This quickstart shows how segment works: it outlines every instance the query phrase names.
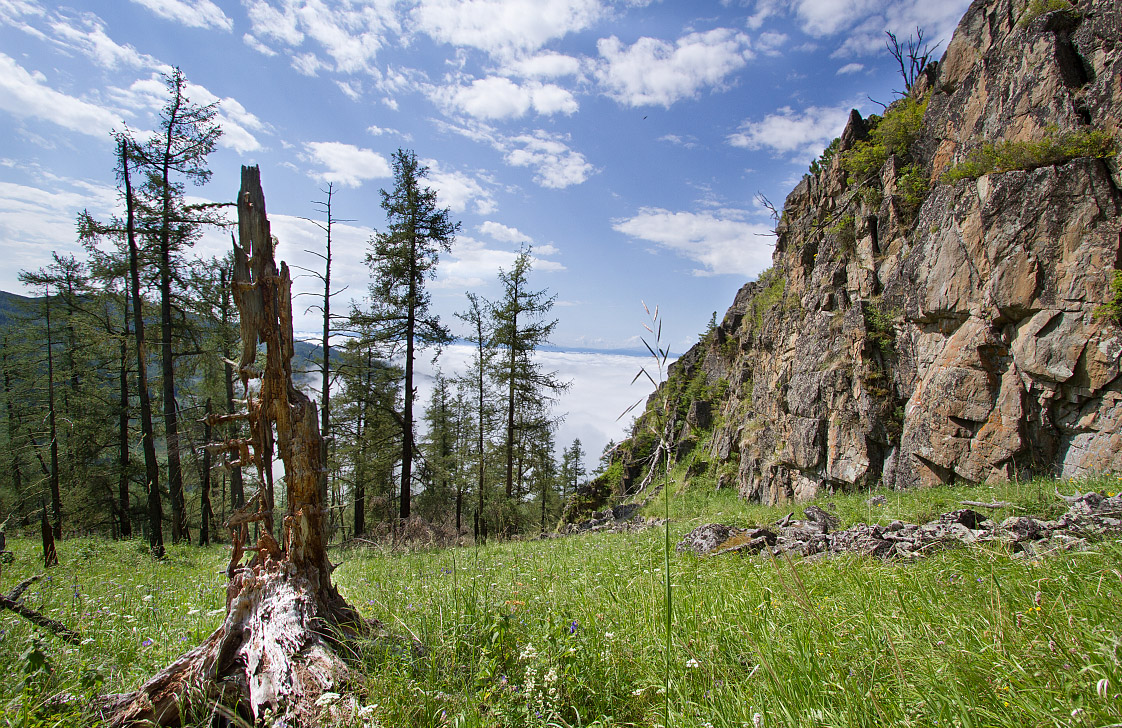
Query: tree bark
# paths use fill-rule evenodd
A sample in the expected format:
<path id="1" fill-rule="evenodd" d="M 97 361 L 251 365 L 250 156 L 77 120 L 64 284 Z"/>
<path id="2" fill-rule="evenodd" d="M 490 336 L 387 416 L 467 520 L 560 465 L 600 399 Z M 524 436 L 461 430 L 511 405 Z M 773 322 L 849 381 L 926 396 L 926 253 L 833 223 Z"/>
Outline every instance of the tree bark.
<path id="1" fill-rule="evenodd" d="M 211 502 L 211 449 L 204 447 L 201 454 L 200 503 L 201 520 L 199 542 L 202 547 L 210 543 L 210 525 L 213 518 L 213 510 Z M 204 434 L 203 439 L 205 443 L 209 443 L 211 438 L 211 417 L 213 413 L 211 400 L 208 396 L 205 405 Z"/>
<path id="2" fill-rule="evenodd" d="M 46 287 L 44 296 L 47 349 L 48 379 L 48 418 L 50 442 L 49 448 L 50 458 L 50 471 L 49 484 L 52 502 L 53 526 L 53 532 L 54 538 L 61 538 L 61 524 L 62 514 L 59 475 L 59 455 L 56 418 L 56 406 L 54 390 L 53 346 L 51 328 L 49 287 Z M 46 549 L 46 540 L 43 547 Z"/>
<path id="3" fill-rule="evenodd" d="M 130 694 L 106 699 L 113 709 L 108 721 L 111 726 L 150 724 L 173 726 L 195 709 L 209 713 L 215 703 L 225 706 L 223 712 L 255 725 L 263 721 L 267 710 L 274 726 L 309 726 L 325 724 L 315 700 L 346 676 L 347 668 L 334 646 L 379 627 L 363 619 L 339 594 L 330 581 L 332 567 L 327 558 L 320 480 L 322 450 L 315 403 L 291 383 L 291 360 L 294 348 L 291 307 L 291 280 L 287 265 L 276 268 L 258 168 L 243 167 L 239 200 L 239 243 L 235 245 L 235 297 L 241 316 L 242 352 L 238 371 L 246 393 L 250 379 L 261 377 L 260 391 L 247 399 L 253 453 L 248 459 L 262 471 L 270 465 L 274 445 L 284 465 L 288 501 L 279 544 L 266 529 L 254 547 L 247 546 L 247 524 L 271 518 L 265 492 L 260 492 L 229 520 L 234 549 L 228 572 L 226 621 L 202 643 Z M 266 363 L 264 373 L 253 369 L 258 342 L 265 343 Z M 240 562 L 246 550 L 254 554 L 248 565 Z M 212 423 L 226 419 L 211 415 Z"/>
<path id="4" fill-rule="evenodd" d="M 228 278 L 226 268 L 221 268 L 220 273 L 220 284 L 222 288 L 222 296 L 221 313 L 225 390 L 226 394 L 227 414 L 231 415 L 235 414 L 234 397 L 234 373 L 231 361 L 234 354 L 229 345 L 228 339 L 229 323 L 229 311 L 232 281 Z M 230 497 L 233 510 L 245 506 L 244 488 L 241 467 L 235 466 L 230 469 Z M 234 437 L 238 437 L 238 430 L 234 429 Z"/>
<path id="5" fill-rule="evenodd" d="M 130 463 L 129 424 L 128 362 L 127 339 L 129 333 L 128 290 L 126 283 L 123 308 L 124 314 L 124 329 L 120 343 L 120 367 L 119 382 L 120 398 L 119 421 L 119 460 L 118 505 L 121 539 L 128 539 L 132 537 L 131 506 L 129 491 Z"/>
<path id="6" fill-rule="evenodd" d="M 147 375 L 147 366 L 144 335 L 143 300 L 141 292 L 139 269 L 139 256 L 135 227 L 135 201 L 131 185 L 129 148 L 127 140 L 121 139 L 119 143 L 119 151 L 126 202 L 126 235 L 129 251 L 129 264 L 137 363 L 137 389 L 141 412 L 142 444 L 145 463 L 145 487 L 147 495 L 150 546 L 154 556 L 161 559 L 164 555 L 162 528 L 162 508 L 159 486 L 159 466 L 156 456 L 151 404 Z"/>

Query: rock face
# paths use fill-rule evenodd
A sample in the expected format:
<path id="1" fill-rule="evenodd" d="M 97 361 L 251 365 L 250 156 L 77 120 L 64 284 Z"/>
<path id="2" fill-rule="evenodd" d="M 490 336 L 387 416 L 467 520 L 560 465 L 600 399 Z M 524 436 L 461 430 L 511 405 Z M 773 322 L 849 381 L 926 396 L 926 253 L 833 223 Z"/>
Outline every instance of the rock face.
<path id="1" fill-rule="evenodd" d="M 871 182 L 854 183 L 842 166 L 843 154 L 869 136 L 871 124 L 854 111 L 834 153 L 790 192 L 778 223 L 773 269 L 742 288 L 720 324 L 673 366 L 670 384 L 651 397 L 649 417 L 663 397 L 681 398 L 687 388 L 672 382 L 704 381 L 707 395 L 680 404 L 664 428 L 678 458 L 702 459 L 719 486 L 735 485 L 742 496 L 767 503 L 815 497 L 819 492 L 877 485 L 900 488 L 958 481 L 980 482 L 1039 473 L 1067 477 L 1122 470 L 1122 328 L 1099 310 L 1108 302 L 1113 271 L 1122 265 L 1122 154 L 1107 158 L 1078 157 L 949 183 L 942 175 L 985 143 L 1034 142 L 1071 132 L 1104 131 L 1122 140 L 1122 6 L 1113 0 L 1078 2 L 1074 11 L 1052 11 L 1029 18 L 1026 0 L 975 0 L 938 64 L 933 64 L 911 89 L 911 103 L 927 102 L 920 126 L 905 148 L 893 150 Z M 632 490 L 645 469 L 633 437 L 616 491 Z M 916 195 L 917 177 L 928 187 Z"/>

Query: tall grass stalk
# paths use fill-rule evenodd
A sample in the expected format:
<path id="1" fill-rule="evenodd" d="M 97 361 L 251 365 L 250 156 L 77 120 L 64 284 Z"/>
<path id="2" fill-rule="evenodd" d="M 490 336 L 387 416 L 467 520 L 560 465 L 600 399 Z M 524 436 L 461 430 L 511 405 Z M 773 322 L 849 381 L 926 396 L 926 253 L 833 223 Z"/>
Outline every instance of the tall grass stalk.
<path id="1" fill-rule="evenodd" d="M 670 503 L 669 499 L 670 467 L 670 429 L 672 425 L 668 392 L 662 391 L 661 416 L 648 419 L 648 425 L 658 440 L 658 447 L 652 457 L 652 467 L 658 467 L 660 457 L 664 459 L 662 470 L 662 488 L 664 511 L 664 538 L 663 551 L 665 636 L 664 653 L 664 726 L 670 727 L 670 712 L 673 602 L 670 568 Z M 653 313 L 646 304 L 641 302 L 650 322 L 643 325 L 653 339 L 654 346 L 644 337 L 640 337 L 652 358 L 654 375 L 645 366 L 633 377 L 632 384 L 644 375 L 659 393 L 666 378 L 666 365 L 670 347 L 663 347 L 661 337 L 661 321 L 657 304 Z M 622 413 L 621 418 L 638 405 L 642 398 Z"/>

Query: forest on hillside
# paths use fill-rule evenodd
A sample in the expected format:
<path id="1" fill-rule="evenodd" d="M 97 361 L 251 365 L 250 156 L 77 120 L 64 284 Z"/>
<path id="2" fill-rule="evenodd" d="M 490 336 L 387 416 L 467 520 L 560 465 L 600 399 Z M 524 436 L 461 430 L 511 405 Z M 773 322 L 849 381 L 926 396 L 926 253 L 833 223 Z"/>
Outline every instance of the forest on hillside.
<path id="1" fill-rule="evenodd" d="M 206 229 L 236 230 L 225 204 L 195 203 L 188 190 L 209 180 L 208 158 L 221 135 L 216 104 L 192 103 L 183 74 L 177 69 L 166 76 L 166 98 L 156 131 L 141 139 L 126 127 L 114 135 L 119 213 L 105 221 L 75 210 L 84 257 L 54 254 L 51 264 L 19 274 L 29 296 L 5 295 L 0 326 L 3 396 L 0 417 L 0 520 L 10 532 L 36 525 L 45 509 L 55 537 L 91 533 L 118 538 L 143 537 L 158 556 L 166 540 L 202 544 L 227 538 L 225 519 L 258 492 L 270 507 L 285 508 L 281 474 L 250 460 L 244 424 L 231 417 L 247 397 L 234 368 L 242 341 L 232 255 L 204 260 L 192 254 L 192 245 Z M 405 518 L 429 538 L 453 544 L 470 532 L 481 538 L 552 530 L 564 499 L 585 478 L 581 441 L 557 447 L 553 403 L 567 385 L 535 360 L 534 354 L 552 335 L 554 295 L 532 286 L 533 251 L 525 246 L 510 267 L 499 272 L 500 294 L 494 301 L 469 292 L 456 318 L 475 354 L 468 370 L 438 374 L 429 401 L 417 401 L 415 363 L 454 341 L 451 325 L 431 312 L 426 285 L 460 228 L 426 182 L 427 170 L 411 150 L 393 155 L 393 188 L 380 192 L 387 223 L 368 243 L 369 290 L 360 302 L 343 308 L 332 285 L 333 184 L 321 190 L 317 226 L 322 230 L 321 269 L 304 272 L 318 279 L 321 293 L 307 305 L 322 314 L 322 335 L 298 345 L 295 376 L 318 400 L 327 466 L 322 485 L 331 537 L 342 540 L 398 529 Z"/>

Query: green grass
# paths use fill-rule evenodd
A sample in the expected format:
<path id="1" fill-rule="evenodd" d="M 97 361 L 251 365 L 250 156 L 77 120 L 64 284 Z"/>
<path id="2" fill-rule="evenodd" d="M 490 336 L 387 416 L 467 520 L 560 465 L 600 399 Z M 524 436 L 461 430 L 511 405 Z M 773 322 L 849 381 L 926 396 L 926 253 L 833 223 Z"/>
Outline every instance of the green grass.
<path id="1" fill-rule="evenodd" d="M 757 712 L 765 726 L 1104 726 L 1122 722 L 1122 634 L 1122 545 L 1110 540 L 1089 549 L 1029 562 L 997 546 L 948 550 L 911 563 L 886 563 L 854 556 L 808 563 L 671 554 L 670 569 L 674 595 L 670 724 L 677 726 L 750 727 Z M 369 550 L 337 551 L 335 578 L 345 596 L 364 613 L 424 645 L 422 652 L 376 643 L 362 646 L 350 689 L 384 726 L 559 726 L 663 725 L 664 592 L 663 529 L 625 535 L 595 535 L 406 554 Z M 43 636 L 42 651 L 54 668 L 51 678 L 32 678 L 25 705 L 61 688 L 81 693 L 83 672 L 98 671 L 101 691 L 127 690 L 204 636 L 221 621 L 223 548 L 172 547 L 169 562 L 156 564 L 140 553 L 141 546 L 80 539 L 60 543 L 61 566 L 28 593 L 28 604 L 78 628 L 90 642 L 74 649 Z M 821 499 L 844 521 L 926 520 L 967 500 L 1009 500 L 1012 506 L 995 514 L 1054 514 L 1063 510 L 1052 481 L 886 493 L 886 505 L 868 506 L 866 492 Z M 802 505 L 768 508 L 739 501 L 733 493 L 686 486 L 672 481 L 671 536 L 675 541 L 700 523 L 715 521 L 739 525 L 771 522 Z M 19 617 L 0 612 L 0 663 L 13 667 L 0 673 L 1 725 L 53 725 L 22 720 L 12 700 L 21 694 L 30 626 Z M 40 569 L 34 540 L 12 539 L 17 561 L 4 567 L 2 590 Z M 1120 480 L 1058 485 L 1061 491 L 1122 488 Z"/>

